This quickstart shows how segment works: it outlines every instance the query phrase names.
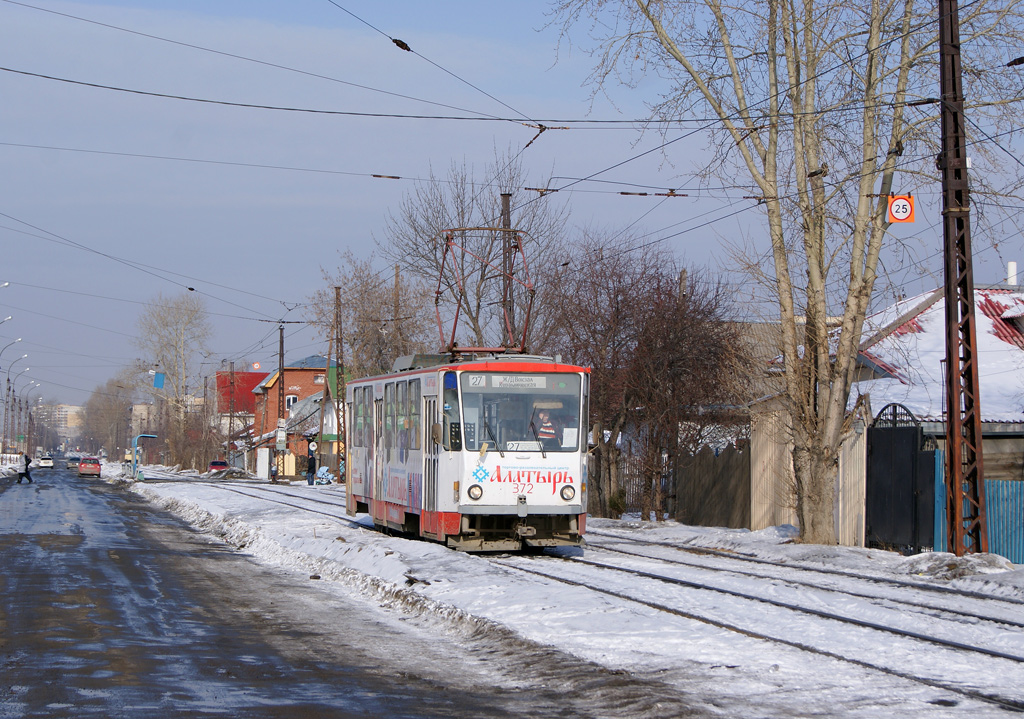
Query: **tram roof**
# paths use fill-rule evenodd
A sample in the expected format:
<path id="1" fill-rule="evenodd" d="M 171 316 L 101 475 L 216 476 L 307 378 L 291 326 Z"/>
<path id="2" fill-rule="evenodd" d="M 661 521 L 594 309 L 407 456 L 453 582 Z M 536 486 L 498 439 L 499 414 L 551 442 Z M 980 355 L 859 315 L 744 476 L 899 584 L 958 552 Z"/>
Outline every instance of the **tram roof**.
<path id="1" fill-rule="evenodd" d="M 534 373 L 545 372 L 576 372 L 591 373 L 591 368 L 563 363 L 559 357 L 514 354 L 486 356 L 454 360 L 447 353 L 437 355 L 413 355 L 401 357 L 396 360 L 391 373 L 349 380 L 352 382 L 362 382 L 438 370 L 514 372 Z"/>

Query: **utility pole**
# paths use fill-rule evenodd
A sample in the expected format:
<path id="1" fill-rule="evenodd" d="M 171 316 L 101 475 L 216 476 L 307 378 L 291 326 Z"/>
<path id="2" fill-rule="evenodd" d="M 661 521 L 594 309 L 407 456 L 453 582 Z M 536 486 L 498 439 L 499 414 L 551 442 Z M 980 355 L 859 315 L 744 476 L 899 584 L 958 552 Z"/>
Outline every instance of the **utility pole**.
<path id="1" fill-rule="evenodd" d="M 285 390 L 284 385 L 285 381 L 284 372 L 284 328 L 282 323 L 279 328 L 278 404 L 277 411 L 278 418 L 277 429 L 279 431 L 285 428 Z M 279 450 L 276 454 L 275 461 L 278 472 L 278 476 L 283 476 L 284 465 L 283 460 L 284 455 Z M 287 434 L 285 434 L 285 446 L 284 451 L 287 451 Z M 277 447 L 276 440 L 275 441 L 275 447 Z"/>
<path id="2" fill-rule="evenodd" d="M 331 455 L 325 449 L 324 432 L 324 428 L 328 402 L 333 402 L 333 393 L 331 392 L 330 371 L 333 352 L 334 339 L 332 334 L 329 339 L 328 344 L 328 351 L 324 377 L 324 387 L 322 395 L 319 431 L 317 437 L 317 444 L 318 466 L 324 466 L 324 462 L 323 458 L 325 454 Z"/>
<path id="3" fill-rule="evenodd" d="M 335 364 L 335 392 L 336 396 L 333 408 L 335 417 L 336 439 L 336 450 L 333 456 L 332 472 L 341 480 L 341 471 L 342 457 L 347 448 L 344 406 L 346 395 L 344 384 L 344 361 L 343 338 L 341 307 L 341 286 L 335 286 L 335 339 L 334 343 L 337 353 L 337 360 Z"/>
<path id="4" fill-rule="evenodd" d="M 229 363 L 229 422 L 227 436 L 227 457 L 230 465 L 232 458 L 231 452 L 234 417 L 235 383 L 235 364 L 233 360 Z"/>
<path id="5" fill-rule="evenodd" d="M 11 399 L 10 382 L 8 378 L 7 384 L 4 408 L 3 433 L 3 445 L 2 452 L 6 455 L 9 443 L 9 427 L 10 407 Z"/>
<path id="6" fill-rule="evenodd" d="M 502 346 L 511 347 L 515 345 L 514 313 L 514 304 L 512 278 L 516 237 L 511 230 L 511 210 L 510 205 L 511 193 L 501 193 L 501 227 L 505 230 L 501 233 L 502 254 L 503 293 L 502 297 L 504 316 Z"/>
<path id="7" fill-rule="evenodd" d="M 970 227 L 970 208 L 963 94 L 962 89 L 958 7 L 957 0 L 939 0 L 941 112 L 941 151 L 937 163 L 942 175 L 942 212 L 943 216 L 946 331 L 946 461 L 947 548 L 958 556 L 971 552 L 988 552 L 986 525 L 979 382 Z"/>

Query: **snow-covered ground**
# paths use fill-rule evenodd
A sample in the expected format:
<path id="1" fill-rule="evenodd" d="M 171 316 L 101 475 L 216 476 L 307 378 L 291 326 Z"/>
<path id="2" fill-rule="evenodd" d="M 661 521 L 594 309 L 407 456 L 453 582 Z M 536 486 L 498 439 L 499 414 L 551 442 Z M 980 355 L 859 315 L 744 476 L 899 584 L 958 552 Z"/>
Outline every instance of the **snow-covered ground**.
<path id="1" fill-rule="evenodd" d="M 219 478 L 150 466 L 144 468 L 146 481 L 131 483 L 131 489 L 199 529 L 303 581 L 316 577 L 315 589 L 374 597 L 386 610 L 442 617 L 454 627 L 505 627 L 524 638 L 611 668 L 660 680 L 679 689 L 711 715 L 777 718 L 803 716 L 877 717 L 885 713 L 926 717 L 1003 716 L 1007 708 L 959 695 L 940 687 L 960 683 L 981 693 L 1024 701 L 1024 663 L 936 647 L 867 630 L 838 630 L 824 619 L 800 617 L 800 625 L 773 608 L 732 599 L 685 599 L 684 608 L 711 601 L 699 614 L 720 613 L 719 623 L 663 613 L 628 598 L 638 591 L 647 602 L 663 601 L 633 579 L 603 579 L 613 592 L 601 593 L 519 570 L 560 571 L 547 558 L 481 556 L 455 552 L 437 544 L 389 536 L 373 531 L 366 515 L 350 519 L 344 512 L 344 486 L 271 485 L 264 481 Z M 756 532 L 624 520 L 591 519 L 587 524 L 595 545 L 619 538 L 657 543 L 649 557 L 616 560 L 651 572 L 660 551 L 680 553 L 677 548 L 710 548 L 798 567 L 817 567 L 848 572 L 834 581 L 860 587 L 871 583 L 857 577 L 895 578 L 971 591 L 974 610 L 1024 622 L 1024 605 L 999 601 L 1001 597 L 1024 602 L 1024 571 L 991 554 L 958 559 L 946 553 L 907 557 L 881 550 L 796 544 L 790 526 Z M 899 613 L 915 628 L 933 619 L 884 606 L 884 599 L 855 600 L 854 610 Z M 733 578 L 728 581 L 768 593 L 793 590 L 785 576 L 775 580 Z M 1015 657 L 1024 655 L 1024 631 L 1004 632 L 992 645 Z M 801 587 L 793 595 L 821 610 L 838 601 Z M 931 686 L 870 668 L 876 660 L 911 675 L 932 680 Z M 965 627 L 967 642 L 982 646 L 997 629 Z M 805 643 L 825 647 L 833 656 L 809 653 L 798 648 Z M 656 570 L 692 578 L 694 570 L 664 566 Z M 103 477 L 115 482 L 121 465 L 104 465 Z M 599 571 L 573 562 L 571 570 L 596 578 Z M 684 589 L 663 590 L 682 602 Z M 577 553 L 588 559 L 601 553 L 596 549 Z M 789 644 L 766 640 L 759 635 L 784 638 Z M 949 595 L 953 607 L 968 600 Z M 838 659 L 849 654 L 862 662 Z"/>

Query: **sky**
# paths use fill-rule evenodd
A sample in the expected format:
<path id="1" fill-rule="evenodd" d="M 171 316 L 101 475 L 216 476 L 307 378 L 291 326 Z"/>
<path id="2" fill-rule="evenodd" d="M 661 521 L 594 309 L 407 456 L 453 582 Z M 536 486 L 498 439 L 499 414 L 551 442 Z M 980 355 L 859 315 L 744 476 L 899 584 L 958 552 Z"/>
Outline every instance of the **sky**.
<path id="1" fill-rule="evenodd" d="M 146 466 L 146 481 L 132 484 L 131 489 L 204 532 L 309 586 L 309 592 L 331 592 L 380 607 L 393 617 L 419 617 L 442 631 L 471 631 L 475 637 L 497 628 L 608 668 L 658 680 L 679 691 L 699 715 L 778 718 L 798 716 L 862 717 L 895 716 L 934 717 L 1007 716 L 1005 709 L 843 661 L 839 661 L 686 617 L 670 617 L 626 598 L 684 607 L 682 612 L 899 671 L 1020 701 L 1024 699 L 1021 664 L 907 640 L 728 596 L 651 583 L 587 566 L 545 562 L 543 558 L 516 555 L 488 556 L 456 552 L 432 542 L 405 539 L 372 531 L 366 514 L 350 519 L 344 511 L 344 486 L 270 485 L 266 482 L 214 480 L 157 466 Z M 968 644 L 1024 656 L 1024 641 L 1019 631 L 964 618 L 939 622 L 932 612 L 888 604 L 908 594 L 885 586 L 885 579 L 938 584 L 975 595 L 928 595 L 927 601 L 957 613 L 969 612 L 1020 620 L 1020 601 L 1024 600 L 1024 570 L 993 554 L 957 558 L 942 552 L 905 557 L 893 552 L 855 547 L 826 547 L 793 543 L 795 528 L 786 525 L 757 531 L 684 526 L 674 522 L 642 522 L 636 515 L 613 519 L 588 519 L 587 528 L 592 545 L 614 543 L 617 536 L 634 556 L 611 555 L 595 546 L 556 552 L 721 587 Z M 738 556 L 848 573 L 823 577 L 788 569 L 742 563 L 741 571 L 780 572 L 780 580 L 751 579 L 721 569 L 737 569 L 733 559 L 694 556 L 677 550 L 692 547 L 718 549 Z M 520 571 L 517 567 L 595 583 L 621 595 L 614 597 Z M 659 558 L 701 563 L 713 569 L 673 568 Z M 856 594 L 833 595 L 799 583 L 807 580 Z M 104 478 L 115 482 L 121 466 L 104 465 Z M 634 539 L 666 546 L 656 547 L 631 544 Z"/>
<path id="2" fill-rule="evenodd" d="M 211 375 L 229 361 L 277 364 L 277 321 L 299 322 L 285 326 L 288 359 L 326 353 L 326 345 L 302 321 L 309 317 L 302 307 L 346 249 L 369 258 L 389 216 L 431 171 L 443 175 L 454 161 L 482 171 L 497 151 L 521 151 L 530 179 L 568 188 L 544 201 L 568 204 L 574 227 L 626 228 L 665 247 L 682 262 L 724 270 L 729 262 L 724 242 L 760 232 L 754 203 L 706 191 L 684 198 L 620 196 L 618 191 L 660 191 L 687 185 L 687 173 L 702 162 L 705 138 L 679 130 L 665 137 L 627 124 L 610 128 L 575 124 L 540 135 L 520 120 L 628 120 L 643 117 L 660 88 L 654 79 L 594 97 L 586 81 L 595 60 L 586 54 L 584 29 L 571 41 L 561 38 L 546 1 L 524 0 L 515 3 L 295 0 L 285 3 L 254 0 L 65 2 L 0 0 L 0 251 L 3 257 L 0 321 L 0 379 L 20 377 L 15 389 L 48 400 L 83 404 L 92 390 L 142 355 L 135 343 L 138 319 L 159 293 L 168 298 L 193 290 L 205 299 L 214 331 L 199 374 Z M 1019 236 L 977 259 L 978 282 L 995 282 L 1020 249 Z M 931 286 L 942 280 L 934 254 L 907 259 L 909 282 Z M 917 227 L 939 248 L 935 222 Z M 443 120 L 423 116 L 504 117 L 500 120 Z M 406 41 L 416 54 L 398 49 L 389 38 Z M 201 102 L 140 94 L 151 93 L 214 101 Z M 741 294 L 744 290 L 736 275 L 725 274 Z M 271 106 L 288 110 L 232 106 L 225 103 Z"/>

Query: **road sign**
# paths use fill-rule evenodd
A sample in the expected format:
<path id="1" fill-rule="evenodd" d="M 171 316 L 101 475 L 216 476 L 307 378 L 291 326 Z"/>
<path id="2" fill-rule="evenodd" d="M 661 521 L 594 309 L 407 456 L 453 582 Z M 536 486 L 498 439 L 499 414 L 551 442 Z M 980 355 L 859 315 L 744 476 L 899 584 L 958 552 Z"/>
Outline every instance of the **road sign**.
<path id="1" fill-rule="evenodd" d="M 309 449 L 311 452 L 315 452 L 318 447 L 317 442 L 313 441 L 309 443 Z"/>
<path id="2" fill-rule="evenodd" d="M 888 221 L 891 223 L 910 223 L 914 222 L 914 200 L 912 196 L 908 194 L 906 195 L 890 195 L 888 201 Z"/>
<path id="3" fill-rule="evenodd" d="M 255 362 L 253 363 L 252 364 L 252 368 L 254 371 L 259 370 L 261 366 L 259 362 Z"/>

